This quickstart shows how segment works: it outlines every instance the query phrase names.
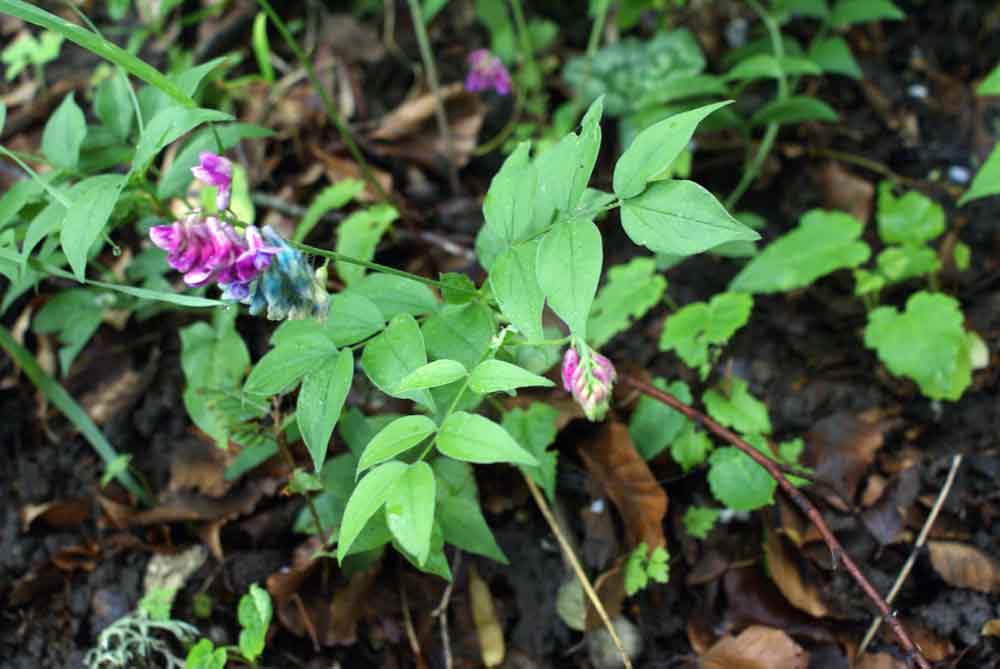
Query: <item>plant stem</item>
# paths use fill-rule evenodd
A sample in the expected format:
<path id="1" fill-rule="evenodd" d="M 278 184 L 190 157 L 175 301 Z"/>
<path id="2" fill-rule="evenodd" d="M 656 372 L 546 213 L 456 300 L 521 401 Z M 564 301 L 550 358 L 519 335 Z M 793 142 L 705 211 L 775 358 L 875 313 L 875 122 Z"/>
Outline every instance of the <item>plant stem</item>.
<path id="1" fill-rule="evenodd" d="M 588 40 L 586 54 L 588 58 L 593 57 L 596 53 L 600 43 L 600 36 L 603 31 L 610 5 L 610 0 L 602 0 L 594 20 Z"/>
<path id="2" fill-rule="evenodd" d="M 757 151 L 745 166 L 740 180 L 734 189 L 726 199 L 725 204 L 726 208 L 731 210 L 735 206 L 758 175 L 762 166 L 770 152 L 777 137 L 780 126 L 776 121 L 767 125 L 764 135 L 758 147 Z M 748 3 L 760 17 L 768 32 L 774 57 L 780 62 L 784 55 L 783 44 L 778 24 L 772 16 L 755 0 L 748 0 Z M 778 85 L 777 101 L 783 101 L 789 97 L 789 87 L 783 69 L 777 81 Z"/>
<path id="3" fill-rule="evenodd" d="M 627 375 L 622 375 L 621 382 L 678 411 L 694 423 L 703 427 L 740 450 L 765 469 L 797 507 L 809 518 L 819 531 L 835 560 L 841 563 L 888 623 L 906 654 L 913 658 L 921 669 L 930 669 L 930 665 L 909 637 L 885 601 L 846 552 L 817 509 L 782 473 L 777 464 L 737 435 L 709 417 L 657 388 Z"/>
<path id="4" fill-rule="evenodd" d="M 9 158 L 16 163 L 34 180 L 55 200 L 64 207 L 69 209 L 72 205 L 63 194 L 53 187 L 49 185 L 47 181 L 43 180 L 34 170 L 11 151 L 0 145 L 0 154 Z"/>
<path id="5" fill-rule="evenodd" d="M 291 469 L 290 477 L 297 467 L 294 457 L 286 441 L 277 398 L 275 398 L 272 407 L 272 419 L 274 424 L 275 438 L 279 449 L 286 463 Z M 315 505 L 312 497 L 307 491 L 302 494 L 305 499 L 317 531 L 323 545 L 325 546 L 327 537 L 322 524 L 321 518 Z"/>
<path id="6" fill-rule="evenodd" d="M 447 153 L 449 179 L 452 192 L 456 194 L 460 192 L 460 185 L 457 172 L 455 147 L 440 91 L 440 87 L 435 62 L 418 0 L 408 0 L 411 15 L 420 53 L 435 102 L 435 115 L 440 135 L 444 139 Z"/>
<path id="7" fill-rule="evenodd" d="M 371 169 L 336 109 L 334 102 L 320 81 L 312 64 L 292 34 L 283 20 L 273 8 L 268 0 L 256 0 L 274 24 L 276 29 L 305 71 L 310 82 L 321 98 L 325 111 L 337 130 L 342 140 L 361 170 L 363 177 L 366 182 L 381 199 L 391 202 L 391 198 L 375 177 Z"/>
<path id="8" fill-rule="evenodd" d="M 380 272 L 397 276 L 415 281 L 444 290 L 448 290 L 465 293 L 471 295 L 478 295 L 478 291 L 451 285 L 432 279 L 377 263 L 359 259 L 336 252 L 318 248 L 298 242 L 288 241 L 290 245 L 307 253 L 360 266 Z"/>
<path id="9" fill-rule="evenodd" d="M 510 0 L 510 3 L 518 36 L 521 46 L 523 62 L 522 66 L 528 75 L 528 81 L 534 86 L 540 85 L 540 73 L 534 57 L 534 53 L 533 46 L 525 17 L 521 0 Z"/>

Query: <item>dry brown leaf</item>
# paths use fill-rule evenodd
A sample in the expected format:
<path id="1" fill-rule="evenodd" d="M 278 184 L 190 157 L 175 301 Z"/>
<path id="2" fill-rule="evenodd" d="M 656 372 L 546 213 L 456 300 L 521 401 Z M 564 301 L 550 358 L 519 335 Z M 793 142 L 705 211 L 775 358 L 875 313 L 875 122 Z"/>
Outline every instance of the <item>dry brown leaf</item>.
<path id="1" fill-rule="evenodd" d="M 803 572 L 807 565 L 805 561 L 796 559 L 788 548 L 779 534 L 772 530 L 767 530 L 764 548 L 768 569 L 771 578 L 788 601 L 797 608 L 815 617 L 820 618 L 827 616 L 830 612 L 829 608 L 823 600 L 817 574 L 810 578 Z"/>
<path id="2" fill-rule="evenodd" d="M 497 616 L 492 595 L 487 584 L 480 576 L 474 564 L 470 563 L 468 569 L 468 591 L 473 619 L 479 641 L 481 656 L 485 667 L 494 667 L 500 665 L 504 660 L 506 649 L 503 631 Z"/>
<path id="3" fill-rule="evenodd" d="M 579 445 L 578 451 L 588 470 L 616 506 L 624 521 L 629 545 L 633 547 L 645 541 L 649 550 L 665 545 L 662 522 L 668 508 L 668 496 L 632 443 L 627 426 L 617 421 L 607 421 L 599 429 L 596 436 Z"/>
<path id="4" fill-rule="evenodd" d="M 875 188 L 870 182 L 845 170 L 840 163 L 833 161 L 827 161 L 815 175 L 823 194 L 823 202 L 826 207 L 846 212 L 859 220 L 863 223 L 867 223 L 871 215 Z"/>
<path id="5" fill-rule="evenodd" d="M 35 521 L 40 520 L 55 529 L 69 529 L 78 527 L 90 514 L 90 505 L 87 499 L 81 498 L 66 500 L 61 500 L 37 505 L 31 504 L 26 505 L 20 509 L 20 515 L 22 532 L 27 532 Z"/>
<path id="6" fill-rule="evenodd" d="M 793 607 L 759 566 L 738 568 L 731 568 L 722 579 L 726 598 L 725 623 L 727 629 L 741 629 L 754 625 L 777 628 L 799 637 L 807 638 L 820 643 L 833 641 L 834 637 L 826 624 Z"/>
<path id="7" fill-rule="evenodd" d="M 934 568 L 944 581 L 952 586 L 971 589 L 986 593 L 995 593 L 1000 591 L 1000 563 L 976 547 L 968 544 L 945 541 L 931 541 L 928 543 L 931 562 Z"/>
<path id="8" fill-rule="evenodd" d="M 736 637 L 728 636 L 720 640 L 701 657 L 699 664 L 700 669 L 806 669 L 808 664 L 808 654 L 783 631 L 763 626 L 751 626 Z"/>
<path id="9" fill-rule="evenodd" d="M 980 633 L 983 636 L 1000 636 L 1000 619 L 990 619 L 983 626 Z"/>
<path id="10" fill-rule="evenodd" d="M 319 147 L 312 145 L 311 150 L 314 156 L 324 164 L 326 171 L 326 176 L 331 184 L 348 178 L 364 180 L 364 174 L 356 162 L 328 153 Z M 391 193 L 393 188 L 393 179 L 391 174 L 373 166 L 369 166 L 370 171 L 378 183 L 386 193 Z M 362 202 L 374 202 L 382 199 L 367 182 L 357 199 Z"/>
<path id="11" fill-rule="evenodd" d="M 891 655 L 887 653 L 868 653 L 855 665 L 857 669 L 906 669 L 907 665 L 905 661 L 896 659 Z"/>

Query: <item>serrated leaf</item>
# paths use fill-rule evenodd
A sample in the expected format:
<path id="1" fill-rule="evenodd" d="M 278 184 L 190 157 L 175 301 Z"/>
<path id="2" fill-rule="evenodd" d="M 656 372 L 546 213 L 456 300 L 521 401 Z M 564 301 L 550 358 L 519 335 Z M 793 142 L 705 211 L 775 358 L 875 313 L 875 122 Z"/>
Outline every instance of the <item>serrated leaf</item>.
<path id="1" fill-rule="evenodd" d="M 410 314 L 401 314 L 394 317 L 384 331 L 368 342 L 362 356 L 362 367 L 369 379 L 383 392 L 391 396 L 416 401 L 434 411 L 435 403 L 427 390 L 400 391 L 398 388 L 401 380 L 409 374 L 427 363 L 424 339 L 416 320 Z"/>
<path id="2" fill-rule="evenodd" d="M 408 466 L 406 470 L 394 483 L 385 503 L 385 512 L 387 524 L 393 536 L 406 550 L 415 556 L 419 565 L 423 566 L 427 561 L 431 546 L 431 535 L 433 526 L 436 495 L 435 476 L 429 464 L 419 461 Z"/>
<path id="3" fill-rule="evenodd" d="M 680 180 L 666 180 L 653 183 L 641 194 L 624 202 L 621 208 L 622 225 L 632 241 L 655 252 L 682 255 L 690 255 L 704 251 L 729 241 L 742 240 L 752 241 L 760 238 L 758 234 L 732 217 L 711 193 L 692 181 Z"/>
<path id="4" fill-rule="evenodd" d="M 296 418 L 299 429 L 313 462 L 315 471 L 319 473 L 325 460 L 330 437 L 339 418 L 345 401 L 353 380 L 354 368 L 353 352 L 349 349 L 344 349 L 335 356 L 330 356 L 316 369 L 305 374 L 296 404 Z"/>
<path id="5" fill-rule="evenodd" d="M 720 513 L 719 509 L 707 507 L 692 506 L 688 508 L 683 517 L 683 521 L 686 531 L 693 537 L 704 540 L 715 525 Z"/>
<path id="6" fill-rule="evenodd" d="M 493 293 L 502 312 L 528 339 L 543 339 L 542 316 L 545 298 L 539 285 L 536 269 L 539 241 L 531 241 L 516 246 L 505 251 L 498 256 L 492 266 L 489 277 Z"/>
<path id="7" fill-rule="evenodd" d="M 42 152 L 52 166 L 58 168 L 72 170 L 76 168 L 79 160 L 80 149 L 87 134 L 87 129 L 84 114 L 75 101 L 74 94 L 69 93 L 48 120 L 43 131 L 41 146 Z"/>
<path id="8" fill-rule="evenodd" d="M 522 466 L 523 470 L 542 488 L 551 502 L 555 502 L 557 452 L 547 448 L 556 440 L 558 411 L 546 404 L 534 401 L 527 410 L 515 409 L 504 414 L 502 422 L 503 427 L 517 443 L 521 444 L 539 463 L 535 466 Z"/>
<path id="9" fill-rule="evenodd" d="M 482 394 L 503 391 L 510 391 L 522 387 L 538 386 L 545 387 L 550 387 L 555 384 L 548 379 L 530 372 L 514 364 L 494 359 L 490 359 L 482 362 L 474 368 L 469 377 L 469 388 L 475 392 Z"/>
<path id="10" fill-rule="evenodd" d="M 463 364 L 454 360 L 442 359 L 426 364 L 407 374 L 399 383 L 397 387 L 398 392 L 431 388 L 448 384 L 465 377 L 469 372 Z"/>
<path id="11" fill-rule="evenodd" d="M 568 326 L 572 334 L 585 338 L 587 321 L 600 277 L 603 260 L 602 238 L 596 226 L 589 220 L 571 219 L 556 225 L 539 243 L 536 267 L 539 285 L 551 308 Z"/>
<path id="12" fill-rule="evenodd" d="M 87 260 L 92 245 L 100 238 L 117 202 L 127 179 L 122 175 L 107 174 L 87 178 L 77 184 L 69 192 L 74 205 L 67 210 L 60 234 L 60 242 L 75 276 L 81 281 L 85 277 Z"/>
<path id="13" fill-rule="evenodd" d="M 443 454 L 461 461 L 484 464 L 503 462 L 532 466 L 538 465 L 537 459 L 519 445 L 501 426 L 482 416 L 459 411 L 448 416 L 440 427 L 436 443 L 439 451 Z"/>
<path id="14" fill-rule="evenodd" d="M 698 302 L 687 305 L 668 317 L 659 341 L 660 351 L 674 350 L 687 365 L 701 371 L 702 378 L 706 377 L 710 367 L 709 354 L 710 346 L 722 346 L 748 321 L 753 305 L 753 297 L 745 293 L 728 292 L 715 295 L 709 303 Z"/>
<path id="15" fill-rule="evenodd" d="M 770 434 L 772 428 L 766 406 L 749 392 L 747 382 L 737 377 L 729 379 L 729 393 L 725 394 L 713 388 L 705 392 L 702 399 L 710 416 L 723 425 L 734 429 L 745 434 Z"/>
<path id="16" fill-rule="evenodd" d="M 437 426 L 429 417 L 418 415 L 413 415 L 397 418 L 376 433 L 366 445 L 357 465 L 357 470 L 359 474 L 366 469 L 375 465 L 391 459 L 418 444 L 437 431 Z"/>
<path id="17" fill-rule="evenodd" d="M 712 442 L 704 432 L 697 431 L 689 425 L 671 445 L 671 456 L 682 468 L 686 472 L 704 463 L 712 449 Z"/>
<path id="18" fill-rule="evenodd" d="M 339 532 L 337 551 L 337 560 L 342 563 L 349 550 L 368 522 L 381 507 L 392 493 L 393 487 L 409 468 L 407 464 L 397 461 L 391 461 L 380 465 L 366 474 L 358 483 L 346 504 Z"/>
<path id="19" fill-rule="evenodd" d="M 890 0 L 838 0 L 834 5 L 828 22 L 835 27 L 841 27 L 856 23 L 861 23 L 880 20 L 901 20 L 905 18 L 905 14 Z"/>
<path id="20" fill-rule="evenodd" d="M 772 123 L 787 124 L 796 124 L 812 121 L 837 122 L 839 118 L 838 114 L 826 103 L 818 99 L 804 96 L 792 96 L 782 100 L 776 100 L 766 105 L 753 114 L 750 121 L 752 125 L 763 125 Z"/>
<path id="21" fill-rule="evenodd" d="M 771 243 L 749 263 L 730 283 L 729 290 L 756 293 L 784 292 L 809 285 L 817 279 L 836 270 L 856 267 L 868 259 L 870 252 L 866 244 L 859 240 L 863 224 L 847 214 L 833 211 L 811 210 L 804 215 L 797 228 Z"/>
<path id="22" fill-rule="evenodd" d="M 824 71 L 842 75 L 856 79 L 860 79 L 863 74 L 852 53 L 849 46 L 844 38 L 839 36 L 833 36 L 818 40 L 814 40 L 810 46 L 808 53 L 810 59 L 821 67 Z"/>
<path id="23" fill-rule="evenodd" d="M 674 409 L 650 397 L 643 395 L 639 400 L 629 420 L 629 433 L 637 450 L 644 460 L 650 461 L 671 444 L 681 434 L 688 422 L 686 418 Z M 653 381 L 654 386 L 687 404 L 691 404 L 692 398 L 688 385 L 682 381 L 676 381 L 668 385 L 664 379 L 656 377 Z"/>
<path id="24" fill-rule="evenodd" d="M 910 296 L 903 312 L 888 306 L 879 307 L 870 313 L 865 333 L 865 345 L 877 351 L 879 357 L 893 374 L 904 376 L 915 380 L 924 395 L 932 399 L 958 400 L 971 382 L 971 369 L 967 337 L 963 325 L 964 318 L 958 302 L 949 296 L 921 291 Z"/>
<path id="25" fill-rule="evenodd" d="M 615 335 L 627 329 L 660 301 L 667 285 L 666 279 L 656 273 L 656 264 L 654 258 L 634 258 L 628 263 L 610 268 L 607 274 L 607 282 L 598 293 L 593 303 L 587 325 L 588 343 L 595 348 L 600 348 Z"/>
<path id="26" fill-rule="evenodd" d="M 647 183 L 668 170 L 677 157 L 689 144 L 697 126 L 703 119 L 718 109 L 732 103 L 732 100 L 707 105 L 669 117 L 647 128 L 638 134 L 635 139 L 617 161 L 614 171 L 613 182 L 614 191 L 619 198 L 626 199 L 636 196 L 644 190 Z"/>
<path id="27" fill-rule="evenodd" d="M 250 591 L 241 598 L 238 607 L 238 620 L 242 628 L 239 637 L 239 648 L 244 657 L 253 661 L 262 654 L 265 645 L 267 630 L 270 624 L 273 612 L 271 598 L 267 591 L 255 583 L 250 586 Z"/>
<path id="28" fill-rule="evenodd" d="M 879 234 L 885 244 L 922 244 L 939 236 L 945 230 L 945 216 L 943 208 L 928 197 L 917 191 L 909 191 L 897 199 L 893 193 L 891 182 L 884 182 L 879 186 L 878 201 L 878 226 Z"/>
<path id="29" fill-rule="evenodd" d="M 773 500 L 776 483 L 766 470 L 741 451 L 733 447 L 724 447 L 714 451 L 709 459 L 710 465 L 708 480 L 711 491 L 718 500 L 730 509 L 750 511 L 769 505 Z"/>
<path id="30" fill-rule="evenodd" d="M 973 200 L 993 195 L 1000 193 L 1000 142 L 994 146 L 989 156 L 977 172 L 969 188 L 959 199 L 958 205 L 962 206 Z"/>

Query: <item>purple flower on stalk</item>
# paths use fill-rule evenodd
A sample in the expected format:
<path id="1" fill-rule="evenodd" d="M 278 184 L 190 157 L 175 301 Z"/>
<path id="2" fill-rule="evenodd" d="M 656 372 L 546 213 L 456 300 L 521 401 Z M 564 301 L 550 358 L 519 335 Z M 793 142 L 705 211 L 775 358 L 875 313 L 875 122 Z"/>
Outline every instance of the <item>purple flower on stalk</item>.
<path id="1" fill-rule="evenodd" d="M 199 156 L 199 164 L 191 169 L 195 178 L 204 183 L 217 189 L 216 205 L 219 212 L 223 212 L 228 208 L 231 194 L 232 172 L 232 163 L 226 158 L 210 152 L 202 152 Z"/>
<path id="2" fill-rule="evenodd" d="M 468 61 L 470 69 L 465 81 L 465 89 L 470 92 L 480 92 L 491 88 L 501 95 L 508 95 L 511 90 L 511 78 L 507 70 L 499 58 L 486 49 L 477 49 L 469 54 Z"/>
<path id="3" fill-rule="evenodd" d="M 607 358 L 584 345 L 584 353 L 581 357 L 575 343 L 564 354 L 562 369 L 562 378 L 565 389 L 571 392 L 574 398 L 581 407 L 589 420 L 596 421 L 603 419 L 609 407 L 612 387 L 617 378 L 614 366 Z"/>

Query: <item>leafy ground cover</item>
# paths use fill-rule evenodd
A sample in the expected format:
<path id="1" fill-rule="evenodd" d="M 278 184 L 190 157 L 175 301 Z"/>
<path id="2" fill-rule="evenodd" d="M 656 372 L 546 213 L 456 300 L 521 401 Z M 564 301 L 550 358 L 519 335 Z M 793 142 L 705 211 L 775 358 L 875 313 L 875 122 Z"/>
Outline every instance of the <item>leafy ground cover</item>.
<path id="1" fill-rule="evenodd" d="M 0 381 L 3 517 L 0 526 L 0 667 L 529 667 L 872 668 L 1000 666 L 1000 529 L 996 528 L 1000 236 L 996 234 L 998 9 L 983 3 L 855 2 L 535 2 L 311 3 L 275 10 L 266 2 L 110 2 L 83 4 L 0 2 L 5 83 L 0 90 L 0 310 Z M 855 578 L 825 529 L 859 569 Z"/>

